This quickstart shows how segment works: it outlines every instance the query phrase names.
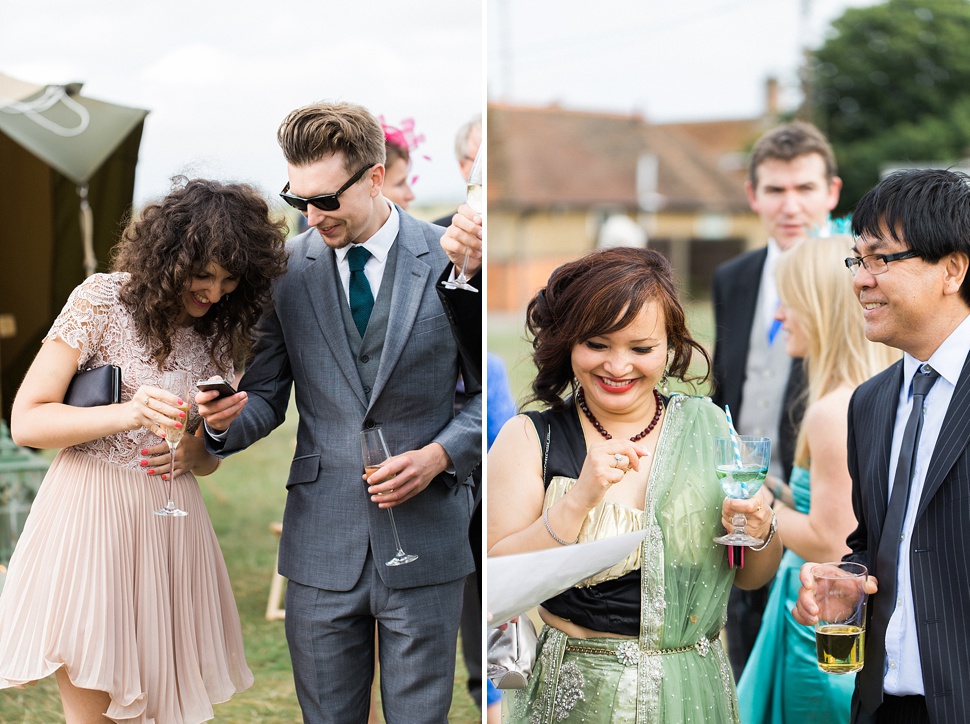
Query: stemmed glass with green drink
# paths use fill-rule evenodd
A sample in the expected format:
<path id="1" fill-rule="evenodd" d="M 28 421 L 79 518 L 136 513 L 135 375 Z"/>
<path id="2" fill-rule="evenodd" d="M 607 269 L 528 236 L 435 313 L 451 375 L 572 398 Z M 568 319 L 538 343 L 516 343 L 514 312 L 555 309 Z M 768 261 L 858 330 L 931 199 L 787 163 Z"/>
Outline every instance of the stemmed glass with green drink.
<path id="1" fill-rule="evenodd" d="M 734 499 L 749 499 L 755 495 L 761 487 L 767 474 L 770 457 L 770 439 L 765 437 L 730 435 L 716 437 L 714 453 L 716 473 L 725 495 Z M 746 516 L 737 512 L 732 519 L 735 532 L 714 538 L 715 542 L 723 545 L 755 547 L 765 542 L 745 532 Z"/>

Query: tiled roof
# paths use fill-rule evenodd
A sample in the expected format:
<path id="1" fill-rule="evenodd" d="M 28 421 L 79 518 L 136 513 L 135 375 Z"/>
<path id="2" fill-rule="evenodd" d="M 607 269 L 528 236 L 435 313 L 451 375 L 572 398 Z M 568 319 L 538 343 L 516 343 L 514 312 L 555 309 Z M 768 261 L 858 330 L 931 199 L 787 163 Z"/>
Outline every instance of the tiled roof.
<path id="1" fill-rule="evenodd" d="M 657 158 L 657 190 L 664 202 L 662 209 L 705 212 L 747 211 L 748 207 L 738 176 L 718 168 L 715 155 L 689 135 L 667 127 L 648 125 L 641 116 L 567 110 L 556 106 L 530 107 L 490 104 L 488 110 L 489 167 L 488 171 L 489 205 L 505 209 L 596 208 L 607 206 L 633 210 L 637 208 L 636 176 L 639 159 L 649 153 Z"/>

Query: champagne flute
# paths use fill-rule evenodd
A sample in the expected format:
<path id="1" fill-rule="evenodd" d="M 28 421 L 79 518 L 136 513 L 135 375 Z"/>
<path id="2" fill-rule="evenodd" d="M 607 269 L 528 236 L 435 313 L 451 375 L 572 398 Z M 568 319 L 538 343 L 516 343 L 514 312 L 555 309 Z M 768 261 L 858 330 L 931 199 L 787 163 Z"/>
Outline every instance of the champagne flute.
<path id="1" fill-rule="evenodd" d="M 475 211 L 480 214 L 484 211 L 483 183 L 484 143 L 481 144 L 475 159 L 467 181 L 466 203 Z M 461 289 L 472 292 L 478 293 L 478 289 L 471 285 L 465 271 L 468 265 L 470 251 L 466 249 L 463 264 L 455 280 L 441 282 L 447 289 Z"/>
<path id="2" fill-rule="evenodd" d="M 361 430 L 361 443 L 365 474 L 368 476 L 377 471 L 390 455 L 380 427 Z M 416 560 L 419 556 L 412 554 L 407 554 L 403 551 L 395 524 L 392 508 L 387 508 L 396 547 L 396 555 L 384 564 L 388 566 L 396 566 L 406 564 Z"/>
<path id="3" fill-rule="evenodd" d="M 168 478 L 168 499 L 165 506 L 154 511 L 154 515 L 174 517 L 188 516 L 187 512 L 177 507 L 173 499 L 175 459 L 175 454 L 184 432 L 184 426 L 188 422 L 188 413 L 190 406 L 189 395 L 192 384 L 192 375 L 186 371 L 163 372 L 159 382 L 159 387 L 176 395 L 183 401 L 183 405 L 179 406 L 186 414 L 186 418 L 181 420 L 183 427 L 179 428 L 166 428 L 166 434 L 165 439 L 171 454 L 171 463 Z"/>
<path id="4" fill-rule="evenodd" d="M 766 476 L 770 457 L 770 439 L 765 437 L 743 436 L 720 436 L 715 438 L 715 467 L 722 489 L 727 496 L 734 499 L 749 499 L 755 495 L 761 487 Z M 764 541 L 745 533 L 746 516 L 737 512 L 732 519 L 732 525 L 736 528 L 733 533 L 714 538 L 714 542 L 725 545 L 742 546 L 760 546 Z"/>

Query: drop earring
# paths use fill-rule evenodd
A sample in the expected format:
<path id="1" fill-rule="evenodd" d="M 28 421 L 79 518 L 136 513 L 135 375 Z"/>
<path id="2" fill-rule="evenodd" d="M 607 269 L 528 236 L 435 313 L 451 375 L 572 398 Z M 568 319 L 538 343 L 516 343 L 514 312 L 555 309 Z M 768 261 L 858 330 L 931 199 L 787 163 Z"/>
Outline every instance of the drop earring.
<path id="1" fill-rule="evenodd" d="M 661 393 L 665 396 L 669 396 L 668 381 L 668 374 L 665 368 L 661 381 Z"/>

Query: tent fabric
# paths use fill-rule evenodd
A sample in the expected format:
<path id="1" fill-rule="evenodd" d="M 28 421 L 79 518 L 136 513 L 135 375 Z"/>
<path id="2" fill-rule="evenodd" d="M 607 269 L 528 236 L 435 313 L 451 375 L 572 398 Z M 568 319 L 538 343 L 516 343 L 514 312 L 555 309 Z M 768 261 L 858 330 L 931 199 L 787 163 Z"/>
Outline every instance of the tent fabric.
<path id="1" fill-rule="evenodd" d="M 111 249 L 118 240 L 123 223 L 131 211 L 136 167 L 146 111 L 95 101 L 78 95 L 79 83 L 70 96 L 91 113 L 87 129 L 73 137 L 62 137 L 29 120 L 0 111 L 0 257 L 3 261 L 3 276 L 0 285 L 0 314 L 14 315 L 17 335 L 0 341 L 0 413 L 8 419 L 13 397 L 43 338 L 73 288 L 85 278 L 84 253 L 78 187 L 85 184 L 93 216 L 92 245 L 100 272 L 107 269 Z M 40 97 L 46 87 L 9 81 L 13 80 L 0 74 L 0 105 L 15 100 L 30 102 Z M 68 109 L 50 108 L 44 116 L 69 128 L 78 126 L 78 115 Z"/>

